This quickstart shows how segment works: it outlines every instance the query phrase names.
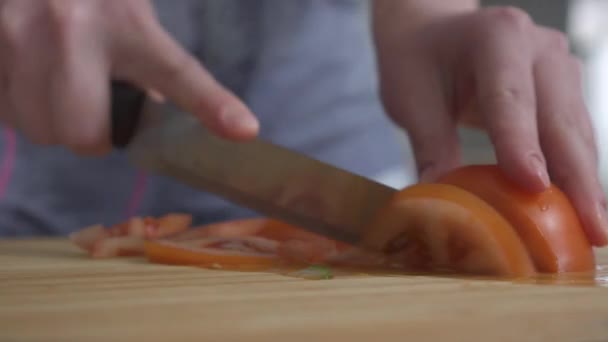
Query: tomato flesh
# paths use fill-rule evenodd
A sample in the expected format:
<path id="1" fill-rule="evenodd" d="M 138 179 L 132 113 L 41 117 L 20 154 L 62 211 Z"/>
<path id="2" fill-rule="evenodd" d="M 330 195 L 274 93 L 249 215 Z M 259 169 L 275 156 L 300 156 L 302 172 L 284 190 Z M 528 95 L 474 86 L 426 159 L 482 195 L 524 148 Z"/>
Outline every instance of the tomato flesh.
<path id="1" fill-rule="evenodd" d="M 215 223 L 198 227 L 179 234 L 169 238 L 173 243 L 188 244 L 192 241 L 204 241 L 211 238 L 219 238 L 236 241 L 240 239 L 253 238 L 265 239 L 277 243 L 277 249 L 273 252 L 286 262 L 301 263 L 317 263 L 326 261 L 351 248 L 349 245 L 328 239 L 324 237 L 298 228 L 274 219 L 260 218 L 253 218 L 249 219 L 239 219 Z M 200 250 L 202 261 L 206 263 L 208 249 Z M 223 245 L 214 247 L 218 249 L 224 249 L 227 253 L 231 253 L 231 246 Z M 162 259 L 171 261 L 172 255 L 163 255 Z M 192 250 L 188 255 L 193 258 L 196 251 Z M 218 262 L 223 262 L 221 257 Z"/>
<path id="2" fill-rule="evenodd" d="M 475 196 L 454 186 L 434 184 L 416 184 L 398 192 L 386 208 L 368 228 L 362 243 L 369 248 L 382 251 L 388 255 L 391 266 L 413 271 L 433 272 L 440 271 L 484 275 L 522 277 L 531 275 L 535 273 L 531 260 L 524 246 L 507 221 L 493 208 Z"/>
<path id="3" fill-rule="evenodd" d="M 188 265 L 209 268 L 215 268 L 237 270 L 252 270 L 267 269 L 276 266 L 280 260 L 275 253 L 259 250 L 254 247 L 255 243 L 247 239 L 239 238 L 240 242 L 246 241 L 250 243 L 234 248 L 235 238 L 230 241 L 234 246 L 227 248 L 218 241 L 210 238 L 200 242 L 198 245 L 173 242 L 169 240 L 149 240 L 144 243 L 144 252 L 149 261 L 156 263 L 178 265 Z M 273 241 L 265 241 L 271 244 Z"/>

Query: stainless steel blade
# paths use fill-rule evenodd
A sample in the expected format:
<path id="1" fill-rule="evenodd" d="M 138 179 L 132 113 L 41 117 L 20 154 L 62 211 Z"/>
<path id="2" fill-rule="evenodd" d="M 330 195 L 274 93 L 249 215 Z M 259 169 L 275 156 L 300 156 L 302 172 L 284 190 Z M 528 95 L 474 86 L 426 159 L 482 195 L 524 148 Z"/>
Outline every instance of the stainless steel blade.
<path id="1" fill-rule="evenodd" d="M 217 195 L 242 206 L 256 211 L 263 215 L 277 218 L 311 231 L 339 240 L 356 243 L 367 224 L 394 194 L 395 189 L 270 143 L 259 140 L 248 142 L 235 142 L 222 139 L 208 132 L 191 115 L 183 113 L 169 105 L 155 105 L 146 109 L 146 122 L 132 141 L 127 151 L 132 162 L 160 174 L 172 177 L 191 186 Z"/>

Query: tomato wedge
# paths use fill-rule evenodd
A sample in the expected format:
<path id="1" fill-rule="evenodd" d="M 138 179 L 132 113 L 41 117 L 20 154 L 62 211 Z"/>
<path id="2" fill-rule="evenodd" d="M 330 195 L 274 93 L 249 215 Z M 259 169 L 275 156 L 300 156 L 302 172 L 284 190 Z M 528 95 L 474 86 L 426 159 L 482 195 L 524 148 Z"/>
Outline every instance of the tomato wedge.
<path id="1" fill-rule="evenodd" d="M 519 277 L 529 276 L 535 273 L 534 267 L 525 247 L 509 223 L 493 207 L 466 191 L 454 186 L 442 184 L 416 184 L 399 191 L 388 205 L 368 228 L 363 240 L 364 245 L 373 250 L 380 250 L 387 254 L 392 266 L 405 270 L 428 272 L 442 271 L 481 275 Z"/>
<path id="2" fill-rule="evenodd" d="M 496 165 L 473 165 L 460 168 L 450 172 L 442 177 L 439 182 L 457 186 L 474 194 L 488 203 L 501 213 L 511 224 L 517 232 L 530 254 L 538 271 L 543 273 L 570 272 L 581 272 L 595 270 L 595 258 L 592 246 L 586 237 L 580 221 L 575 210 L 566 196 L 560 189 L 553 185 L 543 192 L 536 194 L 527 192 L 519 188 L 504 175 Z"/>

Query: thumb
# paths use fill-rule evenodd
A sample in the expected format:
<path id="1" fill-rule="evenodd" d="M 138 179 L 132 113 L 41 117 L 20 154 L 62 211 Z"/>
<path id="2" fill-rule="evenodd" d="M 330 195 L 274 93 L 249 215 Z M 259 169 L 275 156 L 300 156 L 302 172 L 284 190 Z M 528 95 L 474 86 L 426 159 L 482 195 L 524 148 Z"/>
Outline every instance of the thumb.
<path id="1" fill-rule="evenodd" d="M 438 71 L 426 63 L 420 62 L 410 64 L 405 72 L 392 79 L 390 75 L 382 81 L 383 91 L 383 99 L 389 115 L 396 123 L 405 128 L 410 138 L 415 158 L 420 182 L 432 182 L 446 172 L 458 166 L 461 161 L 461 155 L 456 121 L 449 112 Z M 398 77 L 404 75 L 408 77 Z"/>
<path id="2" fill-rule="evenodd" d="M 153 89 L 158 97 L 170 100 L 184 110 L 191 113 L 200 119 L 204 125 L 214 133 L 225 138 L 236 140 L 246 140 L 256 136 L 259 129 L 259 123 L 255 116 L 242 101 L 216 81 L 212 75 L 192 56 L 171 37 L 158 23 L 155 22 L 145 29 L 142 38 L 138 40 L 137 44 L 129 44 L 121 48 L 118 54 L 118 72 L 124 75 L 133 82 L 147 89 Z M 121 64 L 121 61 L 138 62 L 132 63 Z"/>

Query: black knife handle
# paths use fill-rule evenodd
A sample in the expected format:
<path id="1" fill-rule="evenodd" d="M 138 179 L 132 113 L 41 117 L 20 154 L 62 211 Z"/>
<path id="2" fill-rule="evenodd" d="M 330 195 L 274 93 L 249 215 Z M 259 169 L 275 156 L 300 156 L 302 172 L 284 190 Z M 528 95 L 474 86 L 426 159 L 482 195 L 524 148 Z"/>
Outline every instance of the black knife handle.
<path id="1" fill-rule="evenodd" d="M 127 82 L 121 81 L 112 81 L 111 88 L 111 138 L 112 144 L 115 148 L 122 149 L 127 146 L 135 134 L 141 118 L 143 106 L 147 95 L 142 91 Z"/>

